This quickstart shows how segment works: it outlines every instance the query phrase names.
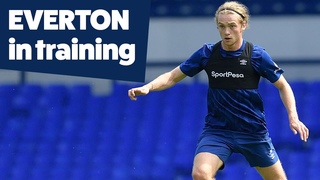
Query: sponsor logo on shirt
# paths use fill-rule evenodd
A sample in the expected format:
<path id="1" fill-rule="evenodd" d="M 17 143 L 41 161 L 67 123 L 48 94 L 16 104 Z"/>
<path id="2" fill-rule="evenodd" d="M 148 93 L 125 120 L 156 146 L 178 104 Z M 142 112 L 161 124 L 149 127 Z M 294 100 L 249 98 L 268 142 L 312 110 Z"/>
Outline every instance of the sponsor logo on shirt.
<path id="1" fill-rule="evenodd" d="M 217 78 L 244 78 L 244 74 L 239 74 L 228 71 L 219 73 L 219 72 L 212 71 L 211 74 L 212 77 Z"/>

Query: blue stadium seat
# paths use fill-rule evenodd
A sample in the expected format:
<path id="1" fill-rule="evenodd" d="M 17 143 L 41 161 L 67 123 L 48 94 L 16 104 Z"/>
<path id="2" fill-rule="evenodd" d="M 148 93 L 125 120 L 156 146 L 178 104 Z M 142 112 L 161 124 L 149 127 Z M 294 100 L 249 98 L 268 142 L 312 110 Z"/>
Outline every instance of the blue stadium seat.
<path id="1" fill-rule="evenodd" d="M 97 144 L 106 144 L 111 147 L 108 149 L 104 149 L 98 150 L 98 152 L 93 155 L 92 160 L 93 160 L 92 165 L 91 165 L 89 170 L 90 170 L 88 179 L 108 179 L 114 167 L 112 163 L 112 157 L 114 154 L 114 152 L 112 150 L 112 145 L 105 142 Z"/>
<path id="2" fill-rule="evenodd" d="M 14 98 L 12 103 L 13 107 L 14 108 L 18 110 L 30 110 L 34 109 L 34 106 L 36 106 L 43 92 L 42 86 L 41 85 L 31 84 L 24 84 L 19 87 L 19 90 L 17 94 Z"/>
<path id="3" fill-rule="evenodd" d="M 313 139 L 309 140 L 311 145 L 310 146 L 311 152 L 309 154 L 309 162 L 311 165 L 312 166 L 320 167 L 320 152 L 319 154 L 320 150 L 320 138 L 315 138 L 317 139 Z"/>
<path id="4" fill-rule="evenodd" d="M 303 109 L 305 108 L 304 106 L 306 105 L 306 101 L 308 90 L 309 83 L 304 81 L 292 81 L 294 82 L 289 82 L 293 91 L 295 96 L 296 104 L 298 112 L 302 112 L 303 113 L 299 113 L 301 119 L 303 120 L 304 119 L 303 115 L 304 117 Z"/>
<path id="5" fill-rule="evenodd" d="M 27 141 L 36 142 L 40 139 L 39 136 L 39 132 L 41 131 L 42 127 L 43 124 L 42 119 L 36 118 L 31 117 L 26 119 L 26 122 L 21 135 L 22 136 L 21 139 Z"/>
<path id="6" fill-rule="evenodd" d="M 161 157 L 157 156 L 159 157 L 156 157 L 157 162 L 156 163 L 152 168 L 151 177 L 150 179 L 158 180 L 173 179 L 174 179 L 174 172 L 175 172 L 173 168 L 170 163 L 171 162 L 167 162 L 168 157 L 165 156 Z"/>
<path id="7" fill-rule="evenodd" d="M 1 84 L 0 87 L 0 97 L 3 98 L 10 98 L 14 97 L 17 93 L 19 89 L 19 86 L 15 84 Z"/>
<path id="8" fill-rule="evenodd" d="M 10 115 L 11 109 L 11 101 L 0 97 L 0 110 L 1 108 L 0 115 L 0 119 L 8 119 Z M 6 124 L 2 123 L 0 125 L 0 130 L 4 130 L 3 129 L 5 125 Z"/>
<path id="9" fill-rule="evenodd" d="M 69 96 L 82 98 L 87 97 L 88 97 L 92 94 L 91 87 L 89 84 L 76 84 L 69 87 L 69 92 L 70 92 Z"/>
<path id="10" fill-rule="evenodd" d="M 224 170 L 221 172 L 222 176 L 221 179 L 245 179 L 246 173 L 246 169 L 250 168 L 249 167 L 249 165 L 244 163 L 245 162 L 234 162 L 230 163 L 227 163 Z"/>
<path id="11" fill-rule="evenodd" d="M 7 179 L 10 175 L 10 171 L 13 165 L 13 161 L 12 161 L 14 157 L 12 152 L 14 151 L 12 150 L 8 151 L 10 152 L 5 152 L 9 150 L 4 151 L 3 149 L 5 148 L 3 148 L 1 149 L 0 162 L 0 168 L 2 172 L 1 174 L 0 172 L 0 179 Z"/>
<path id="12" fill-rule="evenodd" d="M 76 115 L 77 114 L 73 112 L 78 110 L 78 114 L 84 115 L 85 111 L 79 111 L 79 109 L 86 109 L 87 103 L 88 98 L 92 95 L 91 88 L 91 86 L 87 84 L 77 84 L 70 87 L 69 88 L 69 92 L 68 99 L 69 99 L 68 103 L 68 107 L 72 115 Z"/>
<path id="13" fill-rule="evenodd" d="M 41 98 L 41 104 L 42 106 L 51 108 L 54 107 L 64 107 L 67 105 L 68 101 L 68 90 L 66 86 L 61 84 L 50 84 L 44 89 L 44 93 L 42 97 Z"/>
<path id="14" fill-rule="evenodd" d="M 19 94 L 24 95 L 22 96 L 35 97 L 40 97 L 42 95 L 43 91 L 43 87 L 41 85 L 37 84 L 24 84 L 20 86 L 19 90 Z"/>
<path id="15" fill-rule="evenodd" d="M 308 178 L 309 179 L 318 179 L 320 166 L 320 153 L 319 155 L 320 149 L 320 138 L 315 138 L 317 139 L 310 139 L 309 142 L 311 144 L 310 149 L 311 149 L 309 154 L 308 155 L 308 159 L 309 165 L 307 170 Z"/>
<path id="16" fill-rule="evenodd" d="M 53 141 L 49 139 L 45 139 L 43 140 L 37 144 L 37 151 L 35 159 L 35 166 L 38 167 L 45 167 L 53 162 L 54 157 L 56 152 L 56 146 L 55 141 Z"/>
<path id="17" fill-rule="evenodd" d="M 34 165 L 30 173 L 31 173 L 30 177 L 31 175 L 30 179 L 50 179 L 49 172 L 50 167 L 44 166 L 38 166 Z"/>
<path id="18" fill-rule="evenodd" d="M 53 118 L 49 118 L 45 120 L 49 121 L 44 125 L 44 126 L 42 130 L 41 137 L 41 138 L 50 140 L 54 140 L 58 138 L 61 131 L 62 122 L 59 121 L 62 119 Z"/>
<path id="19" fill-rule="evenodd" d="M 307 170 L 307 172 L 305 178 L 311 180 L 315 180 L 319 178 L 319 172 L 320 166 L 310 165 Z"/>
<path id="20" fill-rule="evenodd" d="M 289 154 L 289 161 L 285 163 L 288 163 L 288 168 L 286 171 L 289 180 L 290 179 L 305 179 L 307 175 L 307 171 L 309 166 L 308 160 L 310 159 L 308 157 L 309 153 L 305 151 L 294 151 Z"/>
<path id="21" fill-rule="evenodd" d="M 131 174 L 133 178 L 138 179 L 150 179 L 152 168 L 152 158 L 154 155 L 152 149 L 148 150 L 141 151 L 143 150 L 138 150 L 133 154 L 132 161 L 132 167 L 134 167 L 134 169 L 132 169 L 130 174 Z"/>
<path id="22" fill-rule="evenodd" d="M 100 118 L 103 116 L 103 112 L 105 108 L 106 104 L 106 102 L 107 98 L 103 96 L 93 96 L 88 98 L 87 107 L 85 110 L 86 111 L 86 115 L 88 118 L 95 119 L 98 121 L 102 121 L 101 120 Z"/>
<path id="23" fill-rule="evenodd" d="M 30 164 L 32 164 L 33 160 L 33 156 L 26 153 L 27 152 L 21 151 L 21 153 L 20 153 L 16 156 L 14 160 L 15 162 L 13 166 L 12 167 L 12 172 L 11 170 L 12 175 L 12 179 L 29 179 L 31 174 L 30 173 L 31 168 Z"/>
<path id="24" fill-rule="evenodd" d="M 4 119 L 8 118 L 9 114 L 9 113 L 11 110 L 12 104 L 12 100 L 16 95 L 18 91 L 18 85 L 12 84 L 3 84 L 1 85 L 0 86 L 0 110 L 1 108 L 0 115 L 0 119 Z M 0 126 L 0 131 L 3 126 L 3 123 L 1 123 Z"/>
<path id="25" fill-rule="evenodd" d="M 320 133 L 318 129 L 319 126 L 320 128 L 320 121 L 318 121 L 316 117 L 320 117 L 320 95 L 318 91 L 320 87 L 320 81 L 314 81 L 308 83 L 308 87 L 304 94 L 304 96 L 305 100 L 303 104 L 301 104 L 299 109 L 301 113 L 300 119 L 307 125 L 310 131 L 310 136 L 320 137 Z"/>
<path id="26" fill-rule="evenodd" d="M 174 157 L 174 164 L 175 168 L 180 169 L 184 169 L 191 170 L 192 165 L 194 157 L 194 154 L 196 146 L 196 141 L 189 141 L 185 140 L 183 141 L 178 141 L 175 148 L 176 148 L 176 153 Z"/>
<path id="27" fill-rule="evenodd" d="M 68 179 L 70 175 L 68 174 L 70 174 L 71 166 L 61 165 L 60 164 L 52 168 L 48 175 L 50 177 L 47 179 L 62 179 L 60 180 Z"/>
<path id="28" fill-rule="evenodd" d="M 248 168 L 246 171 L 245 180 L 255 180 L 262 179 L 261 175 L 255 170 L 257 169 L 252 168 Z"/>
<path id="29" fill-rule="evenodd" d="M 70 179 L 85 180 L 89 179 L 89 168 L 87 166 L 81 165 L 82 166 L 77 165 L 79 166 L 73 166 L 71 170 L 70 177 Z"/>

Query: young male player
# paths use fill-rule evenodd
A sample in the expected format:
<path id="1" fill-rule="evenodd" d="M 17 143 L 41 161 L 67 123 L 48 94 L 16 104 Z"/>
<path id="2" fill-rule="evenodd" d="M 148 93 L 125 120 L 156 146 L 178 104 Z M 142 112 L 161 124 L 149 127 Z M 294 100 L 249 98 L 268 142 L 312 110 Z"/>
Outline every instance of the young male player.
<path id="1" fill-rule="evenodd" d="M 192 77 L 204 69 L 207 73 L 209 81 L 209 86 L 207 96 L 207 101 L 208 113 L 205 119 L 205 125 L 197 146 L 194 161 L 192 175 L 195 180 L 213 180 L 217 171 L 224 168 L 225 163 L 232 153 L 241 153 L 246 159 L 252 167 L 255 167 L 262 177 L 267 180 L 282 180 L 287 178 L 270 138 L 266 127 L 266 123 L 262 100 L 258 92 L 258 84 L 261 77 L 265 78 L 271 82 L 279 90 L 280 96 L 288 114 L 289 125 L 294 134 L 300 133 L 300 139 L 306 142 L 310 131 L 299 119 L 297 113 L 294 95 L 290 86 L 282 75 L 284 71 L 276 65 L 266 51 L 261 47 L 253 44 L 243 39 L 243 32 L 248 27 L 249 15 L 247 7 L 240 3 L 233 1 L 228 1 L 221 5 L 215 13 L 215 20 L 222 40 L 214 44 L 206 44 L 195 52 L 185 61 L 169 72 L 163 74 L 144 86 L 133 88 L 128 91 L 128 96 L 133 100 L 137 100 L 136 96 L 148 94 L 151 91 L 160 91 L 171 87 L 183 79 L 187 76 Z"/>

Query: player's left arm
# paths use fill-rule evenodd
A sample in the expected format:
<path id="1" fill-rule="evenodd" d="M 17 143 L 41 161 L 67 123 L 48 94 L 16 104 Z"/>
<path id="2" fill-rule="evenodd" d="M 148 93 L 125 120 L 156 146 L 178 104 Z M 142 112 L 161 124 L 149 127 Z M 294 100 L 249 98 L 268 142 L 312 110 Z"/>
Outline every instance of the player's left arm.
<path id="1" fill-rule="evenodd" d="M 278 89 L 280 94 L 281 99 L 287 111 L 288 115 L 290 128 L 293 132 L 295 134 L 299 133 L 300 135 L 301 140 L 306 141 L 307 141 L 309 135 L 309 131 L 308 129 L 299 119 L 296 107 L 296 103 L 293 91 L 289 84 L 286 80 L 282 74 L 280 77 L 274 84 Z"/>

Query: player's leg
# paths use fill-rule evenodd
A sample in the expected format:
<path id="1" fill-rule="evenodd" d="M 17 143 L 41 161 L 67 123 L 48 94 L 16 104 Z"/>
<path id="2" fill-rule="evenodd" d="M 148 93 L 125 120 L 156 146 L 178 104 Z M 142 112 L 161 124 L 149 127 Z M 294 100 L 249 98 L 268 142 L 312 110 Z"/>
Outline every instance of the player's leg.
<path id="1" fill-rule="evenodd" d="M 230 147 L 231 142 L 230 138 L 228 138 L 220 134 L 212 134 L 214 133 L 204 131 L 201 135 L 198 142 L 195 154 L 196 154 L 193 165 L 192 176 L 194 180 L 213 180 L 218 170 L 224 168 L 224 164 L 234 151 Z"/>
<path id="2" fill-rule="evenodd" d="M 248 139 L 243 138 L 240 142 L 241 143 L 237 143 L 236 150 L 237 150 L 242 154 L 243 154 L 249 163 L 251 167 L 255 167 L 262 177 L 266 180 L 283 180 L 287 179 L 284 171 L 281 164 L 277 153 L 272 143 L 271 138 L 267 135 L 264 136 L 266 137 L 256 138 L 257 139 L 247 138 Z"/>
<path id="3" fill-rule="evenodd" d="M 283 168 L 279 159 L 276 163 L 268 167 L 255 167 L 260 174 L 263 178 L 265 180 L 286 180 L 287 178 Z"/>
<path id="4" fill-rule="evenodd" d="M 211 153 L 206 152 L 203 152 L 199 153 L 195 156 L 193 168 L 192 172 L 192 176 L 194 180 L 210 180 L 215 179 L 214 177 L 216 173 L 223 164 L 223 162 L 218 156 Z"/>

